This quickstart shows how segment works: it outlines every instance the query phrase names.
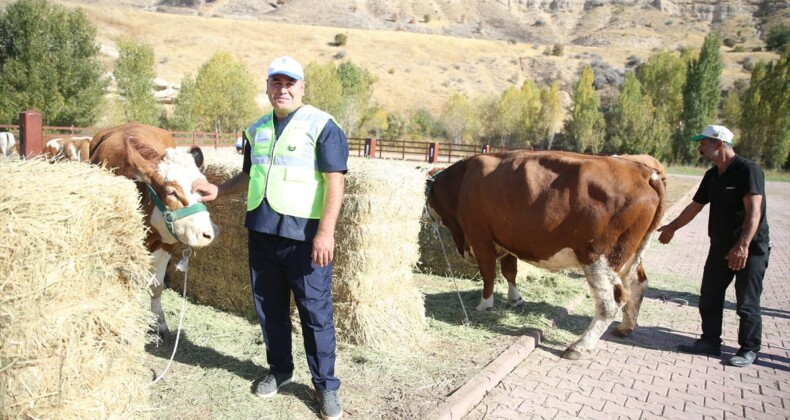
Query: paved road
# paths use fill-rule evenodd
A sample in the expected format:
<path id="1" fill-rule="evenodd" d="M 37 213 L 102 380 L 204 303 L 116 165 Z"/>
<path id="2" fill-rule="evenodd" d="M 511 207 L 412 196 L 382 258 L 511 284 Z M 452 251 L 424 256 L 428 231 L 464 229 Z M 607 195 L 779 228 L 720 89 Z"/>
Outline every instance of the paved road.
<path id="1" fill-rule="evenodd" d="M 620 418 L 637 419 L 666 418 L 701 419 L 790 419 L 790 183 L 772 183 L 767 184 L 768 216 L 773 248 L 762 296 L 763 316 L 763 348 L 755 365 L 744 368 L 730 367 L 726 362 L 737 350 L 737 318 L 734 307 L 734 293 L 731 285 L 725 312 L 722 357 L 695 356 L 677 353 L 674 349 L 677 344 L 695 339 L 699 333 L 699 315 L 694 300 L 691 306 L 662 301 L 655 293 L 643 302 L 643 311 L 664 311 L 665 317 L 657 316 L 659 321 L 651 325 L 642 324 L 627 340 L 616 339 L 607 331 L 593 354 L 585 355 L 580 361 L 569 361 L 558 358 L 562 348 L 540 345 L 487 394 L 465 419 L 589 418 L 598 419 Z M 699 284 L 708 245 L 706 208 L 692 223 L 677 232 L 671 245 L 653 244 L 646 255 L 646 265 L 649 276 L 674 274 Z"/>

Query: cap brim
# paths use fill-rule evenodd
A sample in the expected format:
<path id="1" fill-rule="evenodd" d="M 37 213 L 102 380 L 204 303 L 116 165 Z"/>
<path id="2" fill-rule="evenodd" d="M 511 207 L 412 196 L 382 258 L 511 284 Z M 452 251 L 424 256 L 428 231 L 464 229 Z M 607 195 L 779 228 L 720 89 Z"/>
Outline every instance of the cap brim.
<path id="1" fill-rule="evenodd" d="M 699 135 L 692 136 L 690 139 L 692 141 L 700 141 L 705 138 L 707 137 L 699 133 Z"/>
<path id="2" fill-rule="evenodd" d="M 295 80 L 301 80 L 303 76 L 294 73 L 282 71 L 280 71 L 269 74 L 269 78 L 275 75 L 284 75 L 291 78 Z"/>

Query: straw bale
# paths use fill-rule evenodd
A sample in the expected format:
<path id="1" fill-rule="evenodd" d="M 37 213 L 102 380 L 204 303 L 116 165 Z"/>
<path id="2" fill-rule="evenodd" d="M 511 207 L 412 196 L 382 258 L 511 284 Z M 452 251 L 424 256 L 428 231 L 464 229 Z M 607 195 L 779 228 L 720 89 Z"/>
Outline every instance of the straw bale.
<path id="1" fill-rule="evenodd" d="M 423 297 L 413 283 L 413 270 L 419 258 L 418 236 L 424 196 L 425 172 L 403 162 L 360 159 L 351 159 L 346 177 L 346 192 L 337 227 L 333 289 L 336 325 L 339 338 L 353 343 L 381 348 L 406 342 L 416 342 L 425 325 Z M 243 225 L 246 208 L 246 194 L 231 197 L 224 197 L 208 204 L 213 219 L 222 231 L 212 246 L 198 250 L 190 261 L 187 294 L 194 301 L 255 318 L 249 281 L 247 241 L 247 232 Z M 241 156 L 226 153 L 208 152 L 203 170 L 210 182 L 221 183 L 241 170 Z M 183 274 L 170 268 L 171 286 L 179 290 L 183 281 Z"/>
<path id="2" fill-rule="evenodd" d="M 333 289 L 336 325 L 339 335 L 343 340 L 380 349 L 386 349 L 420 341 L 425 324 L 424 298 L 414 284 L 412 274 L 419 257 L 418 237 L 424 197 L 425 172 L 408 163 L 378 160 L 352 159 L 349 163 L 349 171 L 346 177 L 346 193 L 336 233 L 335 274 Z"/>
<path id="3" fill-rule="evenodd" d="M 419 234 L 420 257 L 418 265 L 419 272 L 449 277 L 476 279 L 481 279 L 477 264 L 467 262 L 458 252 L 450 231 L 446 227 L 438 225 L 434 226 L 434 222 L 430 221 L 424 223 Z M 450 268 L 447 267 L 449 259 Z"/>
<path id="4" fill-rule="evenodd" d="M 150 381 L 150 372 L 144 367 L 146 332 L 153 318 L 142 300 L 150 274 L 150 256 L 143 244 L 145 232 L 134 183 L 97 167 L 75 162 L 64 162 L 54 165 L 41 160 L 0 159 L 0 215 L 0 255 L 4 255 L 0 268 L 0 418 L 147 418 L 148 409 L 146 384 Z"/>

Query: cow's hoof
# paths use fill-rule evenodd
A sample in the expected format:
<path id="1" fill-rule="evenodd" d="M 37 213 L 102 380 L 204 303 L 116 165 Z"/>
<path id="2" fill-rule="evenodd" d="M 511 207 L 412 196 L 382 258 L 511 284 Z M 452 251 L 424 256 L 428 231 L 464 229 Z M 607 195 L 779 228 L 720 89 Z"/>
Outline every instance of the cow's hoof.
<path id="1" fill-rule="evenodd" d="M 519 298 L 520 299 L 510 301 L 508 302 L 508 306 L 511 308 L 515 308 L 522 307 L 525 303 L 523 299 Z"/>
<path id="2" fill-rule="evenodd" d="M 581 353 L 578 351 L 572 348 L 568 348 L 562 353 L 561 357 L 565 359 L 572 360 L 579 360 L 581 357 Z"/>
<path id="3" fill-rule="evenodd" d="M 613 329 L 612 334 L 616 337 L 621 338 L 625 338 L 629 336 L 633 331 L 632 329 L 627 329 L 623 330 L 617 329 Z"/>

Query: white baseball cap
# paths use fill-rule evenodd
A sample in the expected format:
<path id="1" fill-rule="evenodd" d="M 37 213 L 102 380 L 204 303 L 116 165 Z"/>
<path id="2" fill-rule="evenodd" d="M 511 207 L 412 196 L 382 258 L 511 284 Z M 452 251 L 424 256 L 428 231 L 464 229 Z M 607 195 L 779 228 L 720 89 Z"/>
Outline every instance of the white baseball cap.
<path id="1" fill-rule="evenodd" d="M 734 135 L 730 130 L 723 126 L 717 125 L 708 125 L 703 131 L 702 133 L 691 137 L 691 141 L 699 141 L 705 138 L 711 138 L 720 140 L 727 143 L 732 144 Z"/>
<path id="2" fill-rule="evenodd" d="M 296 80 L 302 80 L 304 77 L 304 72 L 300 63 L 290 56 L 283 56 L 273 60 L 268 69 L 268 73 L 267 78 L 277 74 L 281 74 Z"/>

